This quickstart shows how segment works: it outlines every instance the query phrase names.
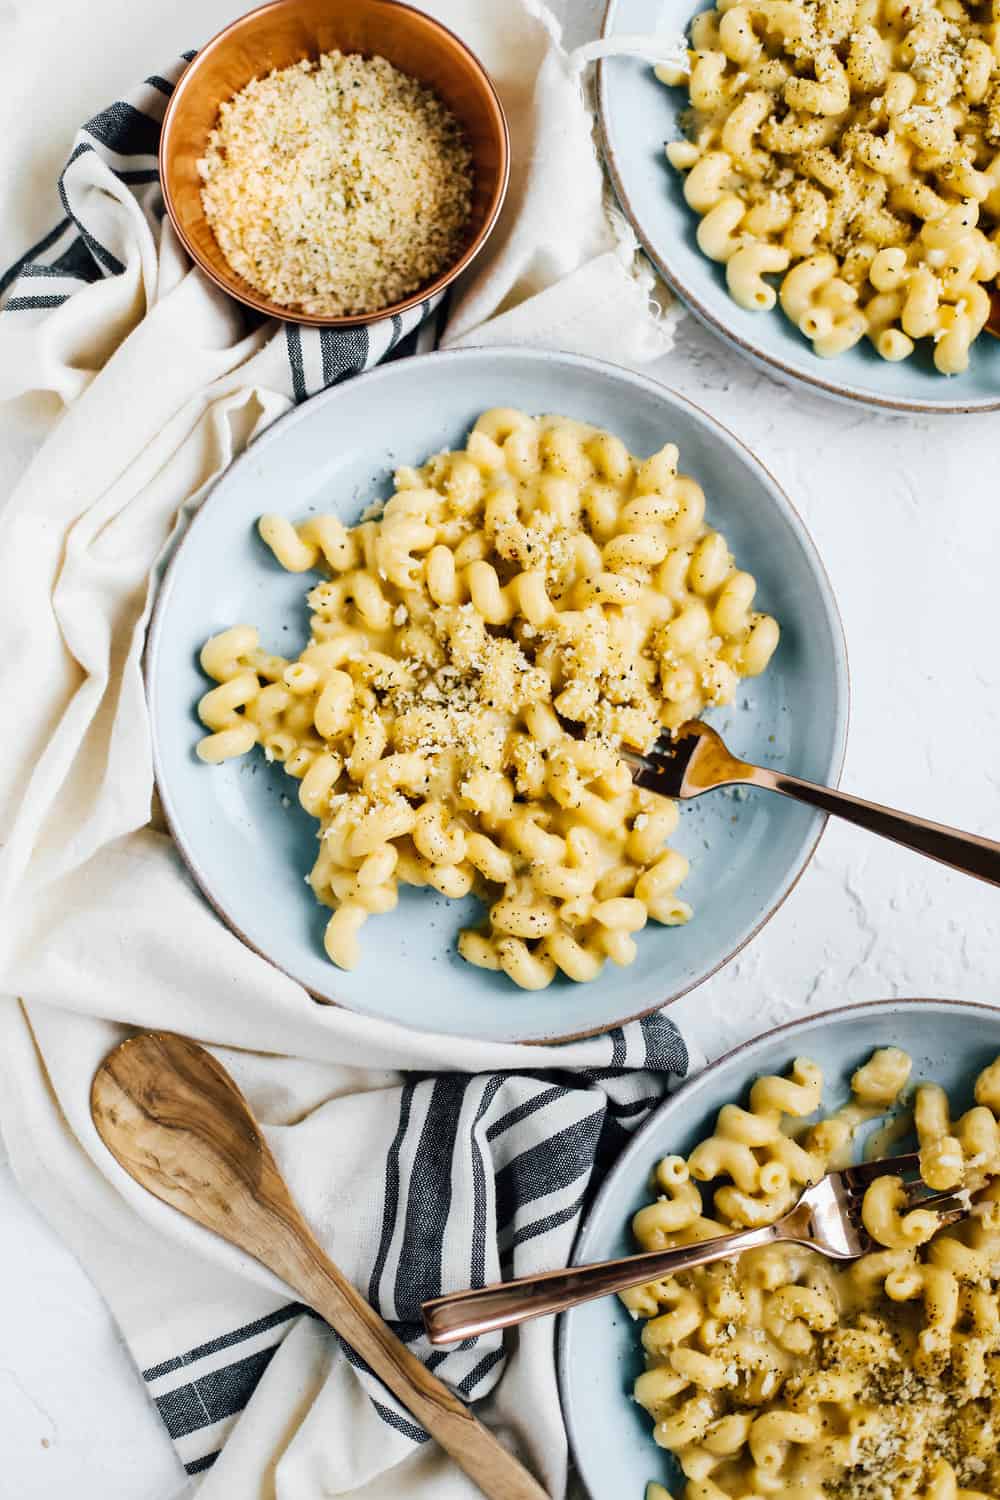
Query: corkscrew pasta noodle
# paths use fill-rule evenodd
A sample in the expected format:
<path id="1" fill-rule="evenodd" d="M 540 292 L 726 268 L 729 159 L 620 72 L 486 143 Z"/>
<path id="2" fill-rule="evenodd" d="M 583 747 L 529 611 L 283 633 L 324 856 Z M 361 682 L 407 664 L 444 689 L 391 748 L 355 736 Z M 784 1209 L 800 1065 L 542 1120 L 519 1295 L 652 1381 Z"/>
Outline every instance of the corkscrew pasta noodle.
<path id="1" fill-rule="evenodd" d="M 662 82 L 688 88 L 687 138 L 666 144 L 668 162 L 685 174 L 684 196 L 700 218 L 697 243 L 706 256 L 723 264 L 730 296 L 743 308 L 770 311 L 779 295 L 765 276 L 779 278 L 781 308 L 823 358 L 841 354 L 866 336 L 885 360 L 907 359 L 920 339 L 932 338 L 934 364 L 942 374 L 961 373 L 991 310 L 988 288 L 1000 267 L 1000 43 L 994 11 L 953 0 L 721 0 L 692 20 L 688 69 L 662 64 L 655 71 Z"/>
<path id="2" fill-rule="evenodd" d="M 932 1210 L 906 1210 L 900 1178 L 878 1177 L 866 1189 L 861 1216 L 877 1249 L 840 1266 L 809 1248 L 781 1243 L 627 1291 L 621 1299 L 642 1324 L 647 1369 L 635 1381 L 634 1397 L 653 1419 L 655 1440 L 674 1455 L 686 1479 L 678 1493 L 685 1500 L 746 1500 L 771 1494 L 798 1500 L 996 1500 L 1000 1490 L 1000 1058 L 978 1076 L 974 1106 L 952 1123 L 947 1096 L 936 1084 L 923 1083 L 914 1091 L 913 1112 L 924 1180 L 934 1189 L 964 1185 L 977 1193 L 971 1217 L 942 1230 Z M 891 1046 L 879 1050 L 853 1074 L 851 1100 L 833 1115 L 808 1124 L 820 1105 L 822 1076 L 815 1063 L 797 1058 L 787 1077 L 763 1077 L 752 1086 L 748 1109 L 729 1103 L 718 1114 L 715 1131 L 688 1156 L 662 1159 L 655 1171 L 656 1200 L 636 1213 L 631 1227 L 640 1249 L 664 1249 L 775 1220 L 824 1172 L 847 1162 L 856 1126 L 891 1109 L 908 1083 L 912 1059 Z M 645 1500 L 673 1500 L 665 1487 L 651 1483 Z"/>
<path id="3" fill-rule="evenodd" d="M 567 419 L 496 408 L 477 419 L 464 451 L 439 453 L 420 469 L 402 468 L 381 514 L 349 529 L 331 514 L 293 524 L 279 514 L 262 516 L 258 531 L 284 568 L 328 575 L 310 589 L 311 639 L 294 662 L 261 649 L 255 627 L 237 624 L 206 642 L 200 664 L 217 684 L 198 703 L 208 734 L 197 746 L 201 760 L 216 764 L 258 746 L 299 782 L 299 801 L 319 823 L 319 855 L 308 879 L 318 900 L 332 908 L 324 942 L 331 961 L 346 969 L 359 962 L 359 932 L 370 915 L 392 911 L 400 881 L 457 899 L 475 891 L 488 906 L 485 926 L 461 933 L 458 949 L 468 962 L 504 973 L 525 989 L 543 988 L 559 971 L 577 982 L 596 978 L 606 960 L 628 965 L 647 917 L 669 926 L 686 922 L 692 911 L 678 893 L 689 865 L 667 842 L 678 821 L 675 803 L 634 787 L 620 745 L 642 750 L 710 705 L 730 702 L 738 680 L 764 671 L 779 639 L 776 621 L 754 609 L 755 580 L 735 566 L 724 538 L 704 522 L 705 497 L 694 480 L 679 473 L 674 444 L 640 461 L 613 434 Z"/>

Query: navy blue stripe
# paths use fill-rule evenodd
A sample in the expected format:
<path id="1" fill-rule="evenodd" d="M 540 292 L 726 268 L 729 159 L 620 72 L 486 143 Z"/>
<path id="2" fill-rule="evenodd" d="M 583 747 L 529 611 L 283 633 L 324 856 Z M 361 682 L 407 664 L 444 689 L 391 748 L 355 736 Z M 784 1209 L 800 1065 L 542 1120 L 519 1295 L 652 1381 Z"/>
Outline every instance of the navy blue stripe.
<path id="1" fill-rule="evenodd" d="M 362 373 L 367 367 L 370 350 L 370 334 L 367 325 L 357 329 L 346 331 L 344 353 L 346 357 L 345 366 L 342 372 L 336 379 L 338 384 L 356 374 Z"/>
<path id="2" fill-rule="evenodd" d="M 470 1079 L 466 1074 L 443 1074 L 432 1084 L 430 1100 L 411 1170 L 402 1243 L 395 1284 L 394 1298 L 398 1316 L 419 1320 L 422 1301 L 441 1295 L 443 1242 L 452 1199 L 453 1183 L 452 1165 L 459 1122 Z"/>
<path id="3" fill-rule="evenodd" d="M 243 1359 L 205 1374 L 194 1381 L 176 1388 L 156 1398 L 156 1405 L 170 1437 L 174 1440 L 220 1421 L 241 1411 L 245 1408 L 278 1347 L 277 1343 Z"/>
<path id="4" fill-rule="evenodd" d="M 530 1099 L 510 1110 L 491 1125 L 487 1132 L 487 1140 L 491 1142 L 512 1127 L 568 1092 L 568 1088 L 561 1086 L 553 1086 L 540 1092 Z"/>
<path id="5" fill-rule="evenodd" d="M 142 112 L 129 103 L 119 100 L 87 121 L 83 128 L 97 140 L 120 155 L 157 155 L 161 131 L 160 121 Z"/>
<path id="6" fill-rule="evenodd" d="M 292 377 L 294 398 L 296 402 L 304 401 L 308 395 L 305 382 L 301 339 L 299 327 L 290 323 L 286 323 L 285 328 L 287 348 Z"/>
<path id="7" fill-rule="evenodd" d="M 174 90 L 175 85 L 162 77 L 154 74 L 147 77 L 145 82 L 156 89 L 167 97 L 171 96 Z"/>
<path id="8" fill-rule="evenodd" d="M 124 264 L 94 238 L 82 223 L 74 215 L 70 206 L 65 185 L 66 173 L 75 161 L 86 152 L 93 151 L 94 147 L 87 143 L 82 142 L 74 149 L 59 180 L 58 187 L 60 199 L 67 214 L 76 223 L 80 233 L 93 257 L 112 274 L 122 274 L 125 269 Z"/>
<path id="9" fill-rule="evenodd" d="M 400 1185 L 399 1162 L 401 1146 L 408 1127 L 415 1085 L 408 1083 L 401 1089 L 399 1124 L 386 1161 L 386 1175 L 383 1208 L 382 1233 L 368 1288 L 368 1301 L 377 1308 L 380 1300 L 380 1282 L 391 1244 L 395 1227 Z"/>
<path id="10" fill-rule="evenodd" d="M 118 170 L 110 168 L 125 185 L 138 185 L 159 181 L 159 172 L 158 168 Z"/>
<path id="11" fill-rule="evenodd" d="M 20 275 L 25 278 L 50 278 L 65 279 L 68 273 L 55 265 L 48 265 L 38 263 L 25 265 Z"/>
<path id="12" fill-rule="evenodd" d="M 642 1031 L 645 1055 L 641 1070 L 672 1074 L 683 1078 L 689 1069 L 689 1054 L 683 1039 L 673 1022 L 658 1012 L 639 1023 Z M 623 1067 L 627 1049 L 627 1041 L 620 1027 L 608 1033 L 612 1040 L 612 1063 L 607 1066 L 581 1069 L 572 1076 L 577 1080 L 599 1082 L 634 1070 Z"/>
<path id="13" fill-rule="evenodd" d="M 446 326 L 452 295 L 450 286 L 446 291 L 441 301 L 435 309 L 433 314 L 434 322 L 434 331 L 433 346 L 436 351 L 440 346 L 440 341 Z M 426 315 L 430 308 L 430 299 L 422 305 Z"/>
<path id="14" fill-rule="evenodd" d="M 294 1302 L 280 1307 L 272 1313 L 208 1342 L 195 1347 L 165 1362 L 142 1371 L 142 1378 L 149 1382 L 180 1369 L 208 1355 L 224 1350 L 291 1320 L 308 1310 L 300 1303 Z"/>
<path id="15" fill-rule="evenodd" d="M 12 297 L 5 305 L 4 311 L 11 312 L 23 310 L 33 310 L 58 307 L 69 299 L 69 293 L 62 294 L 34 295 Z"/>
<path id="16" fill-rule="evenodd" d="M 385 356 L 386 360 L 398 361 L 416 353 L 419 328 L 412 328 L 401 340 L 390 353 Z"/>
<path id="17" fill-rule="evenodd" d="M 213 1466 L 221 1454 L 221 1450 L 217 1450 L 198 1459 L 184 1465 L 185 1472 L 191 1476 L 204 1472 Z"/>
<path id="18" fill-rule="evenodd" d="M 373 1408 L 385 1423 L 416 1443 L 421 1444 L 429 1441 L 429 1435 L 425 1429 L 406 1419 L 390 1408 L 370 1397 Z"/>
<path id="19" fill-rule="evenodd" d="M 322 363 L 322 377 L 324 387 L 337 384 L 364 370 L 367 363 L 370 345 L 370 338 L 367 326 L 344 330 L 320 329 L 320 344 Z"/>
<path id="20" fill-rule="evenodd" d="M 585 1190 L 574 1203 L 543 1218 L 520 1228 L 513 1236 L 504 1251 L 501 1258 L 504 1263 L 508 1262 L 518 1247 L 530 1240 L 570 1221 L 582 1212 L 587 1195 Z"/>
<path id="21" fill-rule="evenodd" d="M 22 272 L 26 266 L 58 240 L 64 233 L 70 221 L 69 216 L 61 220 L 52 230 L 15 261 L 0 278 L 0 296 Z"/>
<path id="22" fill-rule="evenodd" d="M 589 1191 L 594 1192 L 602 1179 L 612 1167 L 631 1140 L 631 1130 L 611 1115 L 607 1115 L 595 1155 L 594 1171 Z"/>
<path id="23" fill-rule="evenodd" d="M 495 1074 L 486 1083 L 470 1134 L 474 1196 L 470 1274 L 470 1285 L 477 1287 L 485 1284 L 486 1221 L 487 1215 L 485 1166 L 477 1135 L 477 1129 L 503 1082 L 503 1075 Z"/>
<path id="24" fill-rule="evenodd" d="M 100 273 L 82 236 L 78 233 L 64 251 L 50 263 L 50 270 L 90 283 L 100 279 Z"/>
<path id="25" fill-rule="evenodd" d="M 505 1352 L 502 1346 L 489 1352 L 463 1379 L 456 1389 L 467 1398 L 492 1369 L 505 1358 Z"/>
<path id="26" fill-rule="evenodd" d="M 640 1024 L 646 1048 L 645 1067 L 661 1071 L 668 1071 L 682 1077 L 687 1074 L 689 1066 L 689 1053 L 683 1038 L 673 1021 L 659 1011 L 641 1020 Z"/>
<path id="27" fill-rule="evenodd" d="M 409 1344 L 417 1341 L 425 1336 L 425 1330 L 421 1319 L 386 1319 L 387 1326 L 389 1326 L 400 1341 Z"/>
<path id="28" fill-rule="evenodd" d="M 645 1096 L 629 1103 L 617 1103 L 612 1100 L 608 1099 L 608 1113 L 619 1118 L 628 1118 L 645 1112 L 661 1101 L 661 1094 Z"/>
<path id="29" fill-rule="evenodd" d="M 474 1347 L 477 1339 L 467 1338 L 447 1349 L 439 1348 L 434 1348 L 423 1362 L 428 1370 L 433 1372 L 447 1359 L 452 1355 L 465 1352 Z M 422 1325 L 420 1331 L 422 1336 L 426 1337 L 426 1332 Z"/>
<path id="30" fill-rule="evenodd" d="M 428 1440 L 428 1434 L 424 1428 L 409 1420 L 369 1394 L 369 1398 L 376 1412 L 387 1424 L 416 1443 L 422 1443 Z M 343 1352 L 350 1365 L 355 1369 L 365 1373 L 375 1380 L 379 1379 L 365 1360 L 338 1335 L 338 1341 Z"/>
<path id="31" fill-rule="evenodd" d="M 322 379 L 324 388 L 333 383 L 335 375 L 339 370 L 339 365 L 335 363 L 335 331 L 328 328 L 320 328 L 320 349 L 322 365 Z"/>
<path id="32" fill-rule="evenodd" d="M 513 1221 L 517 1213 L 534 1200 L 566 1188 L 584 1175 L 589 1178 L 593 1165 L 604 1116 L 603 1108 L 514 1158 L 496 1175 L 497 1227 L 501 1230 Z"/>

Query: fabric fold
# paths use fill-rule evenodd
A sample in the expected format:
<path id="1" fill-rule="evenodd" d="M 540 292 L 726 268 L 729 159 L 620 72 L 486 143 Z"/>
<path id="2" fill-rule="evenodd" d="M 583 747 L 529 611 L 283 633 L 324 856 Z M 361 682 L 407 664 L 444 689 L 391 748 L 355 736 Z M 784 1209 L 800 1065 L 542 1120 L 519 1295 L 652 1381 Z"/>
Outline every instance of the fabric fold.
<path id="1" fill-rule="evenodd" d="M 0 1125 L 17 1177 L 106 1297 L 186 1472 L 210 1496 L 273 1494 L 283 1500 L 471 1497 L 475 1489 L 364 1367 L 264 1268 L 149 1197 L 118 1168 L 95 1134 L 87 1103 L 94 1068 L 131 1027 L 168 1027 L 209 1044 L 246 1092 L 308 1221 L 339 1264 L 422 1357 L 480 1410 L 558 1497 L 566 1486 L 567 1458 L 547 1321 L 451 1351 L 430 1351 L 419 1324 L 419 1302 L 436 1292 L 565 1263 L 582 1213 L 603 1172 L 651 1109 L 694 1062 L 672 1021 L 660 1015 L 561 1048 L 484 1044 L 402 1029 L 315 1002 L 223 927 L 191 883 L 157 813 L 142 677 L 142 650 L 157 581 L 175 540 L 227 465 L 290 406 L 383 360 L 408 354 L 433 306 L 344 334 L 251 319 L 192 267 L 164 215 L 155 159 L 161 118 L 185 59 L 176 56 L 80 127 L 52 196 L 51 223 L 0 281 L 0 396 L 49 393 L 30 413 L 49 433 L 0 512 L 0 627 L 8 646 L 0 663 L 0 699 L 12 726 L 0 764 Z M 512 121 L 516 157 L 509 204 L 487 251 L 451 299 L 444 342 L 524 341 L 640 363 L 668 349 L 672 325 L 649 308 L 648 277 L 610 222 L 584 98 L 552 15 L 535 1 L 494 10 L 464 0 L 441 0 L 430 8 L 463 34 L 493 72 Z M 25 422 L 14 451 L 33 446 L 38 428 Z"/>

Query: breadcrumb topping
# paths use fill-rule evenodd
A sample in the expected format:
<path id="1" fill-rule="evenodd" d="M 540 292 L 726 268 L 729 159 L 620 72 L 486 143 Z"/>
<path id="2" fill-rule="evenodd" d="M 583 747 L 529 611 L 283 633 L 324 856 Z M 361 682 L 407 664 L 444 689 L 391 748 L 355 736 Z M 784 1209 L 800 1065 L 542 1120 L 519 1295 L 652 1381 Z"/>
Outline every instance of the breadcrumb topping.
<path id="1" fill-rule="evenodd" d="M 460 253 L 470 213 L 473 179 L 471 157 L 458 121 L 435 92 L 381 58 L 331 52 L 255 79 L 222 106 L 204 158 L 199 163 L 204 211 L 229 265 L 258 291 L 290 310 L 333 316 L 364 314 L 396 303 L 439 274 Z"/>

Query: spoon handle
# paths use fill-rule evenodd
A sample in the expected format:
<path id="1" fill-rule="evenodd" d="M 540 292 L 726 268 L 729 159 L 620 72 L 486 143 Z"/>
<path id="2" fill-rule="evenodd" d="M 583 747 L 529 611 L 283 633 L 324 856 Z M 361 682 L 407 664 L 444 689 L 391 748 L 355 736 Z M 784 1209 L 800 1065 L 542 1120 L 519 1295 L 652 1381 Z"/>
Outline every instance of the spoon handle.
<path id="1" fill-rule="evenodd" d="M 97 1069 L 90 1102 L 96 1129 L 121 1166 L 149 1192 L 258 1260 L 289 1286 L 333 1328 L 491 1500 L 546 1500 L 545 1491 L 470 1410 L 410 1352 L 330 1260 L 300 1213 L 248 1105 L 231 1077 L 209 1052 L 191 1040 L 167 1033 L 145 1032 L 121 1042 Z"/>
<path id="2" fill-rule="evenodd" d="M 520 1463 L 472 1413 L 469 1408 L 424 1366 L 404 1345 L 324 1253 L 303 1222 L 293 1226 L 276 1215 L 273 1236 L 269 1237 L 267 1251 L 257 1256 L 294 1289 L 340 1335 L 491 1500 L 547 1500 L 545 1491 Z"/>
<path id="3" fill-rule="evenodd" d="M 307 1233 L 298 1233 L 293 1244 L 285 1238 L 282 1251 L 267 1256 L 267 1265 L 331 1326 L 451 1456 L 490 1500 L 547 1500 L 546 1491 L 471 1412 L 398 1339 Z"/>
<path id="4" fill-rule="evenodd" d="M 951 867 L 995 885 L 1000 885 L 1000 844 L 989 839 L 930 821 L 768 768 L 752 767 L 752 774 L 738 778 L 745 784 L 766 788 L 839 817 Z"/>

